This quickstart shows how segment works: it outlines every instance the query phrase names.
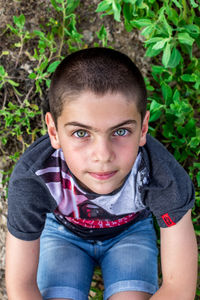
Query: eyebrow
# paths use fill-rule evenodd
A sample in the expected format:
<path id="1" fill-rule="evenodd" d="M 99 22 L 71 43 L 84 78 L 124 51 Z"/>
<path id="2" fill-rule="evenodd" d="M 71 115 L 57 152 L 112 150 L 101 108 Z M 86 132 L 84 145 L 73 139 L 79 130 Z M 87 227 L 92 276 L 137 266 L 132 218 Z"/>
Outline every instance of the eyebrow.
<path id="1" fill-rule="evenodd" d="M 92 126 L 87 125 L 74 121 L 70 122 L 69 122 L 64 125 L 64 127 L 69 126 L 74 126 L 84 128 L 90 130 L 98 131 L 97 129 L 92 127 Z M 136 120 L 129 119 L 129 120 L 124 121 L 110 128 L 109 129 L 109 130 L 113 130 L 120 127 L 126 125 L 130 125 L 128 124 L 136 126 L 137 124 Z"/>

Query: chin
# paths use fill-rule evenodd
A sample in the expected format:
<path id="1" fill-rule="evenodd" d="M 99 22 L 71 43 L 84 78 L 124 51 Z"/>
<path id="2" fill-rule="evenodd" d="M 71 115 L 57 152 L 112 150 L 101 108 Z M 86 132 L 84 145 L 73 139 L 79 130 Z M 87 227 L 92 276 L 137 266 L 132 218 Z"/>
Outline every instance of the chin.
<path id="1" fill-rule="evenodd" d="M 90 192 L 96 193 L 102 195 L 110 194 L 111 193 L 117 189 L 121 186 L 121 184 L 117 184 L 116 181 L 113 185 L 110 181 L 110 183 L 103 182 L 93 183 L 93 184 L 90 182 L 85 182 L 78 180 L 79 185 L 83 187 L 86 190 Z"/>
<path id="2" fill-rule="evenodd" d="M 117 189 L 117 186 L 116 188 L 112 187 L 114 188 L 109 187 L 107 188 L 103 187 L 101 188 L 102 187 L 98 188 L 92 189 L 92 191 L 98 194 L 103 195 L 109 194 L 113 192 L 113 191 Z"/>

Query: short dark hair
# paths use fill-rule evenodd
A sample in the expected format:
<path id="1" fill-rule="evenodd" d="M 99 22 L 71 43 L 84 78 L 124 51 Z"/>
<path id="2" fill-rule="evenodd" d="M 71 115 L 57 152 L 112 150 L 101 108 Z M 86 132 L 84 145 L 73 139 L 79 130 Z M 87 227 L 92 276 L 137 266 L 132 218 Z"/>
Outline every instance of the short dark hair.
<path id="1" fill-rule="evenodd" d="M 49 94 L 49 108 L 55 123 L 57 127 L 57 118 L 61 115 L 64 102 L 77 96 L 82 92 L 88 90 L 98 95 L 103 95 L 108 92 L 114 93 L 119 92 L 135 100 L 138 111 L 141 115 L 142 121 L 146 112 L 147 94 L 144 80 L 140 71 L 128 56 L 118 51 L 109 48 L 97 47 L 95 48 L 91 48 L 80 50 L 69 55 L 63 60 L 57 68 L 52 77 Z"/>

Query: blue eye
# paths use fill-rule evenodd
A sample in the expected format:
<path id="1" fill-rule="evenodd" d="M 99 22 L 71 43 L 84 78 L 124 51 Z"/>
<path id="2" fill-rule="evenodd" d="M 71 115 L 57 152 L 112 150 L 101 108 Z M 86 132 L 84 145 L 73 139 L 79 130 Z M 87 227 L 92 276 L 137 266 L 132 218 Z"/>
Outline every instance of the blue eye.
<path id="1" fill-rule="evenodd" d="M 128 130 L 123 128 L 119 128 L 121 129 L 116 130 L 114 134 L 114 135 L 121 136 L 126 136 L 128 134 Z"/>
<path id="2" fill-rule="evenodd" d="M 74 135 L 79 138 L 83 138 L 88 136 L 88 133 L 84 130 L 76 130 L 78 131 L 74 132 Z"/>

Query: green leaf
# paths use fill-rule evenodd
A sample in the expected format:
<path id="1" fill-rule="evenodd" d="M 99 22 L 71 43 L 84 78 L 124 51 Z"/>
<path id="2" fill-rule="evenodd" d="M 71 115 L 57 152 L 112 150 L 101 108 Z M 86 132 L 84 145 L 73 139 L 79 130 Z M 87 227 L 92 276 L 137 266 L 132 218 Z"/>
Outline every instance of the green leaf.
<path id="1" fill-rule="evenodd" d="M 159 49 L 157 50 L 153 49 L 153 45 L 154 46 L 152 43 L 151 45 L 149 45 L 145 54 L 145 56 L 149 57 L 153 57 L 158 55 L 162 50 L 163 49 Z"/>
<path id="2" fill-rule="evenodd" d="M 16 87 L 20 85 L 12 80 L 8 79 L 8 81 L 11 85 Z"/>
<path id="3" fill-rule="evenodd" d="M 193 148 L 197 148 L 200 144 L 200 138 L 196 137 L 192 137 L 189 143 L 190 147 Z"/>
<path id="4" fill-rule="evenodd" d="M 190 2 L 193 8 L 197 8 L 198 6 L 197 2 L 196 4 L 194 0 L 190 0 Z"/>
<path id="5" fill-rule="evenodd" d="M 9 101 L 8 106 L 11 110 L 16 110 L 17 106 L 18 105 L 16 105 L 11 102 L 10 103 Z"/>
<path id="6" fill-rule="evenodd" d="M 196 133 L 196 120 L 195 122 L 194 118 L 190 118 L 186 125 L 184 126 L 185 130 L 190 137 L 194 137 L 194 136 Z M 197 138 L 199 142 L 200 144 L 200 139 Z"/>
<path id="7" fill-rule="evenodd" d="M 104 26 L 103 24 L 102 26 L 98 32 L 96 32 L 97 36 L 102 42 L 103 47 L 106 47 L 107 45 L 107 32 L 105 27 Z"/>
<path id="8" fill-rule="evenodd" d="M 153 122 L 157 120 L 161 115 L 162 113 L 162 108 L 165 106 L 161 104 L 154 100 L 152 100 L 150 107 L 150 118 L 149 122 Z"/>
<path id="9" fill-rule="evenodd" d="M 153 65 L 152 68 L 152 72 L 156 74 L 162 74 L 164 71 L 165 70 L 163 66 Z"/>
<path id="10" fill-rule="evenodd" d="M 164 49 L 162 58 L 162 62 L 165 67 L 167 67 L 171 56 L 171 46 L 168 42 Z"/>
<path id="11" fill-rule="evenodd" d="M 168 104 L 172 102 L 172 90 L 170 86 L 166 83 L 164 83 L 166 82 L 162 83 L 161 88 L 163 97 L 166 103 Z"/>
<path id="12" fill-rule="evenodd" d="M 152 35 L 152 33 L 155 29 L 155 26 L 156 25 L 152 24 L 146 27 L 142 30 L 141 35 L 146 36 L 144 37 L 148 37 L 151 33 Z"/>
<path id="13" fill-rule="evenodd" d="M 180 0 L 179 1 L 175 0 L 172 0 L 172 3 L 173 1 L 175 5 L 180 9 L 182 9 L 182 5 L 180 4 Z"/>
<path id="14" fill-rule="evenodd" d="M 22 44 L 19 42 L 14 44 L 16 48 L 17 47 L 20 48 Z"/>
<path id="15" fill-rule="evenodd" d="M 186 29 L 189 34 L 197 34 L 197 36 L 200 32 L 200 28 L 196 25 L 192 24 L 188 24 L 183 27 Z"/>
<path id="16" fill-rule="evenodd" d="M 179 33 L 178 35 L 178 39 L 180 43 L 185 44 L 191 46 L 192 46 L 192 45 L 194 41 L 195 40 L 191 37 L 190 36 L 187 32 L 183 32 L 185 33 Z"/>
<path id="17" fill-rule="evenodd" d="M 6 75 L 6 73 L 4 68 L 1 64 L 0 67 L 0 75 L 2 76 Z"/>
<path id="18" fill-rule="evenodd" d="M 28 77 L 31 79 L 34 79 L 38 76 L 34 73 L 30 73 Z"/>
<path id="19" fill-rule="evenodd" d="M 173 128 L 170 128 L 173 126 L 170 124 L 165 124 L 161 127 L 163 127 L 163 134 L 166 138 L 171 139 L 173 140 L 175 136 L 174 133 Z"/>
<path id="20" fill-rule="evenodd" d="M 17 35 L 18 35 L 18 30 L 14 28 L 14 27 L 9 24 L 7 24 L 7 29 L 8 27 L 11 31 L 13 33 Z"/>
<path id="21" fill-rule="evenodd" d="M 185 74 L 181 76 L 181 78 L 183 81 L 190 82 L 196 82 L 196 78 L 195 74 Z"/>
<path id="22" fill-rule="evenodd" d="M 158 50 L 159 49 L 163 49 L 165 45 L 168 40 L 168 38 L 167 38 L 165 39 L 164 39 L 161 41 L 156 42 L 152 49 Z"/>
<path id="23" fill-rule="evenodd" d="M 173 95 L 173 102 L 177 102 L 180 101 L 180 94 L 179 90 L 176 89 Z"/>
<path id="24" fill-rule="evenodd" d="M 125 3 L 123 7 L 123 14 L 126 21 L 129 22 L 132 18 L 132 6 L 131 6 L 127 3 Z"/>
<path id="25" fill-rule="evenodd" d="M 107 2 L 109 1 L 105 0 L 99 3 L 97 8 L 95 12 L 103 12 L 107 10 L 111 7 L 111 1 Z"/>
<path id="26" fill-rule="evenodd" d="M 14 87 L 16 86 L 12 86 L 15 92 L 18 96 L 24 96 Z"/>
<path id="27" fill-rule="evenodd" d="M 46 85 L 49 90 L 50 86 L 51 80 L 49 79 L 46 80 Z"/>
<path id="28" fill-rule="evenodd" d="M 67 1 L 66 14 L 70 14 L 74 12 L 75 8 L 76 9 L 80 2 L 80 0 L 69 0 Z"/>
<path id="29" fill-rule="evenodd" d="M 60 61 L 56 61 L 52 63 L 51 63 L 47 69 L 47 72 L 50 73 L 54 72 L 59 64 L 60 64 Z"/>
<path id="30" fill-rule="evenodd" d="M 9 55 L 11 53 L 8 51 L 2 51 L 2 54 L 0 55 Z"/>
<path id="31" fill-rule="evenodd" d="M 153 122 L 159 119 L 162 114 L 162 111 L 160 110 L 156 110 L 158 111 L 153 111 L 150 115 L 149 123 Z"/>
<path id="32" fill-rule="evenodd" d="M 151 38 L 147 41 L 145 41 L 145 44 L 148 45 L 154 43 L 156 43 L 163 40 L 163 37 L 155 37 Z"/>
<path id="33" fill-rule="evenodd" d="M 168 20 L 170 20 L 177 28 L 178 26 L 179 20 L 179 16 L 177 12 L 174 8 L 168 6 L 167 5 L 166 10 L 168 16 Z"/>
<path id="34" fill-rule="evenodd" d="M 171 53 L 170 60 L 169 58 L 168 66 L 169 68 L 173 68 L 177 67 L 180 62 L 181 58 L 181 54 L 180 54 L 179 50 L 178 50 L 175 48 L 174 47 Z"/>
<path id="35" fill-rule="evenodd" d="M 166 31 L 169 36 L 171 37 L 172 33 L 172 28 L 168 23 L 164 15 L 163 15 L 160 20 L 163 24 Z"/>
<path id="36" fill-rule="evenodd" d="M 121 6 L 120 4 L 115 1 L 117 0 L 112 0 L 112 6 L 114 14 L 114 19 L 118 22 L 122 21 L 120 19 L 121 10 Z"/>
<path id="37" fill-rule="evenodd" d="M 1 141 L 4 146 L 7 144 L 7 138 L 5 137 L 1 137 Z"/>
<path id="38" fill-rule="evenodd" d="M 195 89 L 198 90 L 199 90 L 200 84 L 200 76 L 197 77 L 196 75 L 196 82 L 194 86 Z"/>
<path id="39" fill-rule="evenodd" d="M 199 188 L 200 186 L 200 170 L 197 174 L 196 178 L 198 186 Z M 200 231 L 199 234 L 200 236 Z M 199 294 L 200 296 L 200 293 Z"/>
<path id="40" fill-rule="evenodd" d="M 133 25 L 130 24 L 126 18 L 125 17 L 124 25 L 127 32 L 131 32 L 133 28 Z"/>
<path id="41" fill-rule="evenodd" d="M 142 19 L 134 20 L 130 22 L 131 24 L 136 26 L 139 27 L 139 28 L 148 26 L 153 24 L 152 20 L 144 18 L 145 19 Z"/>
<path id="42" fill-rule="evenodd" d="M 21 29 L 24 27 L 25 21 L 25 17 L 22 13 L 19 17 L 15 16 L 13 16 L 13 20 L 15 24 L 15 25 Z"/>
<path id="43" fill-rule="evenodd" d="M 30 104 L 30 107 L 36 111 L 40 110 L 39 109 L 38 105 L 34 104 Z"/>
<path id="44" fill-rule="evenodd" d="M 133 30 L 134 25 L 130 23 L 133 17 L 133 10 L 132 6 L 128 3 L 124 3 L 123 7 L 124 23 L 125 28 L 127 32 L 131 32 L 132 28 Z"/>
<path id="45" fill-rule="evenodd" d="M 34 30 L 33 33 L 41 38 L 45 38 L 45 34 L 42 32 L 38 30 Z"/>
<path id="46" fill-rule="evenodd" d="M 59 2 L 59 1 L 51 0 L 51 3 L 55 10 L 59 12 L 59 11 L 62 11 L 62 7 L 57 4 L 56 2 Z M 60 3 L 62 3 L 60 2 Z"/>

